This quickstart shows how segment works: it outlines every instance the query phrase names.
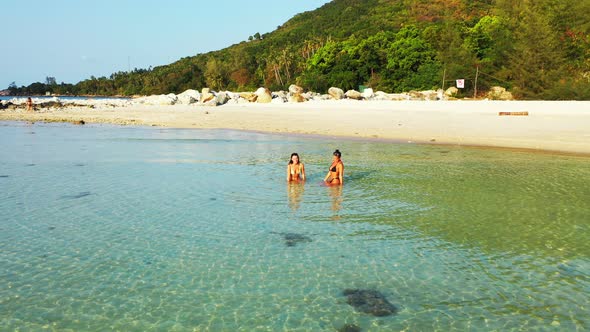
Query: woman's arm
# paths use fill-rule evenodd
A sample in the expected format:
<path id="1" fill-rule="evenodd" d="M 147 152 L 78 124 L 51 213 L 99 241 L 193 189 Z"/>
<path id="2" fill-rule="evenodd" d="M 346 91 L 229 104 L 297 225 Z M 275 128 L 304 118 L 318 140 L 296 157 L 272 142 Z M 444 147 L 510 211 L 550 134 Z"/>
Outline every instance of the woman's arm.
<path id="1" fill-rule="evenodd" d="M 305 171 L 304 164 L 301 164 L 301 176 L 303 181 L 305 181 Z"/>
<path id="2" fill-rule="evenodd" d="M 336 166 L 340 168 L 339 176 L 340 184 L 343 184 L 344 172 L 344 168 L 343 164 L 338 164 L 340 165 Z"/>
<path id="3" fill-rule="evenodd" d="M 287 169 L 287 181 L 290 181 L 290 164 L 288 164 Z"/>

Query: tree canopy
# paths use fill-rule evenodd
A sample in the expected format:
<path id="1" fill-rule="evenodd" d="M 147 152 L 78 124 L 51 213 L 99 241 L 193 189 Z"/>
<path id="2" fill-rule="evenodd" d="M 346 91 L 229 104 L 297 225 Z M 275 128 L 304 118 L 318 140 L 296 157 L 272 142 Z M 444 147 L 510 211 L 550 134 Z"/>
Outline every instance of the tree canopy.
<path id="1" fill-rule="evenodd" d="M 515 2 L 508 0 L 334 0 L 315 10 L 298 14 L 271 33 L 263 34 L 256 32 L 247 40 L 218 51 L 183 58 L 168 65 L 115 73 L 108 77 L 92 77 L 75 84 L 56 84 L 55 79 L 21 88 L 9 87 L 14 94 L 43 94 L 47 92 L 62 94 L 139 95 L 167 93 L 207 87 L 217 90 L 251 90 L 264 86 L 274 90 L 285 89 L 294 82 L 308 89 L 324 93 L 331 85 L 349 90 L 364 85 L 389 92 L 439 88 L 445 76 L 448 80 L 463 78 L 470 82 L 478 69 L 481 74 L 478 91 L 483 91 L 496 84 L 512 90 L 517 97 L 527 99 L 590 99 L 590 5 L 590 1 L 564 0 L 526 0 Z M 468 84 L 463 94 L 472 94 L 473 86 Z"/>

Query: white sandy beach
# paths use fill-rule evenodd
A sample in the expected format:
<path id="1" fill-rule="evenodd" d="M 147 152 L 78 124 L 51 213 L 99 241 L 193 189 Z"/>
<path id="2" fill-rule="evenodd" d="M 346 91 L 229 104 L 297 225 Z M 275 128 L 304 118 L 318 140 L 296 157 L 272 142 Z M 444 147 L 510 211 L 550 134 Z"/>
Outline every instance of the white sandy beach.
<path id="1" fill-rule="evenodd" d="M 466 100 L 444 101 L 360 101 L 346 100 L 311 101 L 304 103 L 266 104 L 228 104 L 216 107 L 189 105 L 175 105 L 161 106 L 139 105 L 120 107 L 99 106 L 93 109 L 85 107 L 70 107 L 54 109 L 41 109 L 34 112 L 27 112 L 21 109 L 0 111 L 0 120 L 17 121 L 55 121 L 72 122 L 82 120 L 88 123 L 107 123 L 127 125 L 142 125 L 181 128 L 219 128 L 271 132 L 390 139 L 406 142 L 485 146 L 532 149 L 590 154 L 590 102 L 570 101 L 563 102 L 541 101 L 470 101 Z M 529 116 L 499 116 L 499 112 L 528 112 Z"/>

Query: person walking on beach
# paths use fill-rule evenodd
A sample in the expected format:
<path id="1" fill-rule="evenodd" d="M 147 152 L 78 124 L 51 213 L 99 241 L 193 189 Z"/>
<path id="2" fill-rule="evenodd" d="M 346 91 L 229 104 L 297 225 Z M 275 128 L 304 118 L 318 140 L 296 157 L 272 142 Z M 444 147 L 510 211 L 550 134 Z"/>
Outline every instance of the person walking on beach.
<path id="1" fill-rule="evenodd" d="M 344 166 L 341 157 L 341 153 L 338 149 L 333 152 L 333 160 L 328 172 L 328 173 L 324 179 L 324 182 L 330 185 L 342 185 L 343 183 Z"/>
<path id="2" fill-rule="evenodd" d="M 305 171 L 304 164 L 300 162 L 299 155 L 296 153 L 292 153 L 291 156 L 287 169 L 287 180 L 288 182 L 295 181 L 305 181 Z"/>
<path id="3" fill-rule="evenodd" d="M 31 98 L 32 97 L 28 97 L 26 103 L 26 110 L 29 111 L 33 111 L 33 102 Z"/>

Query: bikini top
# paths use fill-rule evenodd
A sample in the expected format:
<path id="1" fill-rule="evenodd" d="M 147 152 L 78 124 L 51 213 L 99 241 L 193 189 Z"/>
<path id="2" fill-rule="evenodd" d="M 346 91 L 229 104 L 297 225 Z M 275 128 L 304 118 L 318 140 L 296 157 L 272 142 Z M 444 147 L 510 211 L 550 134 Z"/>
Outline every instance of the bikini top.
<path id="1" fill-rule="evenodd" d="M 291 175 L 295 175 L 300 173 L 300 169 L 301 165 L 300 167 L 301 164 L 296 164 L 298 165 L 290 165 L 291 173 Z"/>
<path id="2" fill-rule="evenodd" d="M 329 170 L 332 172 L 336 172 L 337 170 L 336 166 L 341 163 L 342 162 L 339 162 L 336 164 L 337 165 L 333 167 Z"/>

